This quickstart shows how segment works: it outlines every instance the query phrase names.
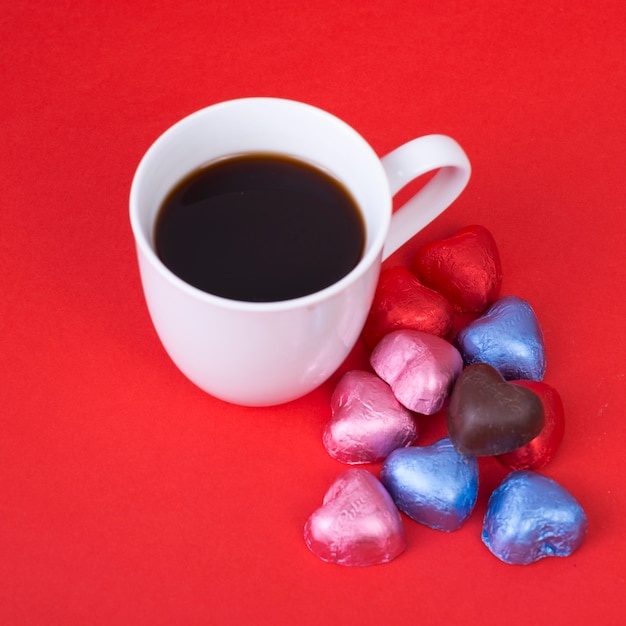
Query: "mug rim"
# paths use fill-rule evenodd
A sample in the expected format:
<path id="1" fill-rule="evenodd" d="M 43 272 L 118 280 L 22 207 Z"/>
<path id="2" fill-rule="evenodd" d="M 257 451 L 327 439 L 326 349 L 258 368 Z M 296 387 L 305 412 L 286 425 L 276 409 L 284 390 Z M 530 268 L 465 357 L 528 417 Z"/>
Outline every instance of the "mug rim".
<path id="1" fill-rule="evenodd" d="M 322 109 L 306 103 L 289 99 L 269 97 L 252 97 L 227 100 L 204 107 L 182 118 L 167 128 L 149 147 L 140 160 L 132 180 L 129 198 L 129 208 L 131 227 L 137 249 L 163 279 L 179 290 L 193 298 L 226 309 L 249 312 L 268 312 L 283 311 L 311 306 L 332 298 L 364 275 L 382 254 L 391 219 L 391 190 L 380 158 L 358 131 L 336 116 Z M 138 197 L 140 180 L 154 155 L 166 140 L 183 126 L 193 123 L 197 117 L 201 117 L 211 110 L 235 105 L 260 103 L 305 109 L 314 115 L 321 116 L 340 126 L 362 144 L 362 148 L 370 153 L 386 186 L 386 194 L 389 199 L 389 209 L 382 217 L 383 224 L 374 235 L 370 244 L 354 268 L 334 283 L 320 290 L 291 299 L 263 302 L 230 299 L 207 292 L 188 283 L 175 274 L 161 261 L 147 237 L 140 222 Z"/>

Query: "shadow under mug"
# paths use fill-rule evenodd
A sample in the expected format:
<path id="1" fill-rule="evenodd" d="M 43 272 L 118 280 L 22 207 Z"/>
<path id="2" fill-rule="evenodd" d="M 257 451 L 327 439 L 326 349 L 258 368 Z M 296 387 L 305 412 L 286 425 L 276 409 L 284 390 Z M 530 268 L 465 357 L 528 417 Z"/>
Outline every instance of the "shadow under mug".
<path id="1" fill-rule="evenodd" d="M 446 135 L 430 135 L 414 139 L 380 159 L 366 141 L 353 128 L 331 114 L 307 104 L 276 98 L 246 98 L 219 103 L 191 114 L 166 130 L 147 151 L 136 170 L 130 193 L 130 221 L 135 240 L 142 285 L 152 322 L 167 353 L 185 376 L 208 393 L 228 402 L 251 406 L 265 406 L 283 403 L 307 394 L 328 379 L 342 363 L 357 342 L 371 305 L 382 261 L 446 209 L 466 187 L 471 171 L 469 160 L 460 146 Z M 161 262 L 155 251 L 153 237 L 154 224 L 161 205 L 169 191 L 189 173 L 210 162 L 226 156 L 257 152 L 283 154 L 323 168 L 339 179 L 355 199 L 365 223 L 365 247 L 361 259 L 351 272 L 330 286 L 303 297 L 275 302 L 247 302 L 226 299 L 201 291 L 178 278 Z M 411 181 L 431 171 L 438 173 L 392 216 L 392 197 Z"/>

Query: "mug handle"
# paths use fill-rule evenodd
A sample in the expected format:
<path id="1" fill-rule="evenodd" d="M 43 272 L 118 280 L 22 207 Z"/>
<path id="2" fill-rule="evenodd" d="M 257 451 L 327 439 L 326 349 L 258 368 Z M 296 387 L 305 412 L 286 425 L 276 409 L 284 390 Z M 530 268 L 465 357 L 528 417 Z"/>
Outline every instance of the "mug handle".
<path id="1" fill-rule="evenodd" d="M 439 170 L 432 179 L 398 210 L 393 215 L 383 250 L 383 261 L 387 258 L 452 204 L 468 183 L 471 173 L 471 166 L 467 156 L 458 143 L 448 136 L 435 134 L 414 139 L 387 154 L 381 160 L 388 179 L 392 196 L 416 178 L 431 171 Z"/>

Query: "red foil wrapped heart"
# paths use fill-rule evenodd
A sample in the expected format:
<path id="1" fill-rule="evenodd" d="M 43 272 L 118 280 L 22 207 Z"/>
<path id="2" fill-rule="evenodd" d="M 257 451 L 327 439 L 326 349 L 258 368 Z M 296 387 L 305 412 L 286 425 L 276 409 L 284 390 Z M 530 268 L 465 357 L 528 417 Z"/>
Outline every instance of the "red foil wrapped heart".
<path id="1" fill-rule="evenodd" d="M 373 349 L 383 336 L 395 330 L 403 329 L 418 330 L 444 338 L 449 335 L 453 327 L 454 319 L 452 307 L 443 296 L 422 284 L 407 267 L 397 266 L 383 271 L 380 276 L 373 303 L 362 334 L 363 339 L 369 348 Z"/>
<path id="2" fill-rule="evenodd" d="M 497 299 L 502 283 L 502 274 L 500 256 L 495 240 L 489 231 L 481 225 L 471 225 L 460 230 L 450 238 L 429 243 L 419 249 L 412 263 L 412 271 L 423 284 L 443 295 L 458 313 L 482 313 Z"/>
<path id="3" fill-rule="evenodd" d="M 530 389 L 541 399 L 544 408 L 545 422 L 543 429 L 534 439 L 524 446 L 496 457 L 504 465 L 514 470 L 537 469 L 544 467 L 551 461 L 560 445 L 564 434 L 564 407 L 559 393 L 552 387 L 543 382 L 527 380 L 517 380 L 510 383 Z"/>

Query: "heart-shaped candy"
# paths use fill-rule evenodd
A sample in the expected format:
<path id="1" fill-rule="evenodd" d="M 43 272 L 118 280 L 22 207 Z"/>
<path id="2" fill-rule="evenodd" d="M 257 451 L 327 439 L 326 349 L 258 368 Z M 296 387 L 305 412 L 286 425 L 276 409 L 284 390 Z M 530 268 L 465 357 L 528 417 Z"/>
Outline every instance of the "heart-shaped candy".
<path id="1" fill-rule="evenodd" d="M 376 375 L 367 371 L 353 370 L 346 373 L 340 380 L 335 389 L 331 398 L 332 416 L 323 433 L 323 443 L 330 456 L 341 462 L 351 464 L 378 462 L 387 457 L 389 453 L 397 448 L 407 446 L 414 442 L 418 434 L 417 422 L 411 412 L 400 404 L 387 384 Z"/>
<path id="2" fill-rule="evenodd" d="M 457 349 L 444 339 L 424 332 L 411 330 L 399 330 L 386 335 L 377 345 L 370 357 L 370 362 L 374 370 L 383 380 L 389 384 L 400 403 L 409 409 L 423 414 L 430 415 L 440 410 L 449 394 L 453 385 L 463 366 L 463 361 Z"/>
<path id="3" fill-rule="evenodd" d="M 412 265 L 412 270 L 422 283 L 440 293 L 447 299 L 456 311 L 463 313 L 482 313 L 498 296 L 502 282 L 502 274 L 500 256 L 494 238 L 485 227 L 474 225 L 462 229 L 450 238 L 429 243 L 418 250 Z"/>
<path id="4" fill-rule="evenodd" d="M 587 528 L 586 514 L 575 498 L 555 481 L 532 471 L 520 470 L 508 475 L 490 497 L 483 525 L 482 541 L 497 558 L 509 564 L 528 564 L 545 557 L 556 556 L 568 556 L 582 544 Z"/>
<path id="5" fill-rule="evenodd" d="M 477 498 L 479 478 L 478 463 L 475 457 L 465 456 L 458 453 L 447 437 L 430 446 L 398 449 L 391 453 L 384 463 L 381 472 L 381 480 L 389 492 L 398 508 L 414 520 L 429 527 L 449 532 L 460 528 L 472 512 Z"/>
<path id="6" fill-rule="evenodd" d="M 421 284 L 412 272 L 407 267 L 397 266 L 383 271 L 380 276 L 375 295 L 362 335 L 364 342 L 372 350 L 383 336 L 392 331 L 404 328 L 422 331 L 442 337 L 447 337 L 452 330 L 454 319 L 452 307 L 442 295 Z"/>
<path id="7" fill-rule="evenodd" d="M 560 396 L 554 388 L 544 382 L 524 380 L 510 382 L 530 389 L 535 392 L 542 402 L 544 408 L 545 422 L 543 429 L 534 439 L 527 444 L 513 451 L 497 456 L 498 460 L 506 466 L 514 470 L 542 468 L 552 460 L 563 438 L 564 432 L 564 407 Z"/>
<path id="8" fill-rule="evenodd" d="M 505 381 L 496 369 L 486 363 L 477 363 L 465 368 L 456 381 L 447 410 L 447 424 L 449 436 L 457 450 L 462 454 L 480 456 L 497 455 L 509 452 L 527 444 L 539 434 L 544 425 L 544 409 L 540 398 L 530 389 Z"/>
<path id="9" fill-rule="evenodd" d="M 546 361 L 543 334 L 534 312 L 529 303 L 515 296 L 508 296 L 500 299 L 487 310 L 482 316 L 459 331 L 456 341 L 465 363 L 485 362 L 493 366 L 507 379 L 521 379 L 542 380 L 546 369 Z"/>
<path id="10" fill-rule="evenodd" d="M 388 562 L 400 555 L 406 548 L 405 534 L 400 514 L 393 501 L 381 482 L 372 474 L 365 469 L 351 468 L 339 475 L 325 495 L 322 506 L 311 515 L 305 524 L 304 537 L 307 547 L 318 557 L 324 561 L 347 566 L 367 566 Z"/>

